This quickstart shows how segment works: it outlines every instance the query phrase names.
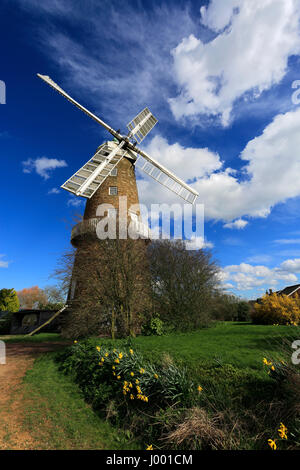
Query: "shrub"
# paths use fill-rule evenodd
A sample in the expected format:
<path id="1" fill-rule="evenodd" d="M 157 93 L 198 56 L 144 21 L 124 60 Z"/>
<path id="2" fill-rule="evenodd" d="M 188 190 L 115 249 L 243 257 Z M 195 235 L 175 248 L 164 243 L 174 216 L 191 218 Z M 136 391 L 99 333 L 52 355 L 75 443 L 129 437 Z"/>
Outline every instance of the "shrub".
<path id="1" fill-rule="evenodd" d="M 300 307 L 299 300 L 296 298 L 289 297 L 285 295 L 278 295 L 275 293 L 271 294 L 267 294 L 262 298 L 260 302 L 255 303 L 253 313 L 252 311 L 251 317 L 254 324 L 268 324 L 293 325 L 297 326 L 300 322 Z"/>
<path id="2" fill-rule="evenodd" d="M 150 318 L 148 322 L 142 327 L 142 334 L 146 336 L 161 336 L 165 333 L 165 329 L 164 322 L 158 317 L 160 316 L 157 316 Z"/>
<path id="3" fill-rule="evenodd" d="M 0 311 L 18 312 L 19 308 L 19 302 L 17 294 L 15 290 L 13 289 L 1 289 L 0 292 Z"/>

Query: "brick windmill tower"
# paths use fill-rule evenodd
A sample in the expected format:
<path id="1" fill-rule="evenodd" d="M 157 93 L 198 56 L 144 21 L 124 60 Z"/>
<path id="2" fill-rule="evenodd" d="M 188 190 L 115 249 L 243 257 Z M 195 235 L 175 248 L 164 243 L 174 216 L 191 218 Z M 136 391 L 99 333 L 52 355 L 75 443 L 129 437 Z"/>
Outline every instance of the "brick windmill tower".
<path id="1" fill-rule="evenodd" d="M 127 221 L 133 229 L 137 237 L 149 239 L 149 232 L 147 227 L 141 222 L 138 194 L 135 175 L 135 166 L 172 191 L 189 203 L 193 204 L 198 196 L 197 192 L 146 153 L 137 147 L 157 123 L 156 119 L 147 108 L 137 115 L 127 126 L 129 131 L 126 136 L 115 130 L 72 98 L 49 77 L 38 74 L 38 76 L 72 103 L 105 128 L 113 136 L 113 140 L 106 142 L 99 146 L 94 156 L 63 184 L 62 188 L 76 195 L 87 199 L 83 220 L 72 229 L 71 242 L 77 249 L 77 254 L 75 258 L 75 265 L 84 243 L 89 250 L 93 250 L 93 243 L 100 238 L 97 228 L 100 220 L 104 217 L 104 213 L 99 213 L 99 208 L 108 203 L 106 215 L 109 219 L 111 210 L 119 228 L 117 236 L 125 237 L 120 235 L 120 215 L 124 210 L 120 203 L 126 195 L 129 210 L 125 216 L 125 230 L 127 235 Z M 76 284 L 76 279 L 73 275 L 68 302 L 75 299 L 80 289 Z"/>

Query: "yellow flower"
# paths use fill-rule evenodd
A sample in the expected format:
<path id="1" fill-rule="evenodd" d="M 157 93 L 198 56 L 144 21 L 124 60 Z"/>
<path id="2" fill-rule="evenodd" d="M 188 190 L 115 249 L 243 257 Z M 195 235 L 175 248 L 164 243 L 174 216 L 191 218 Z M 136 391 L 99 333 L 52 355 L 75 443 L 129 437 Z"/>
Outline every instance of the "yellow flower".
<path id="1" fill-rule="evenodd" d="M 125 396 L 127 392 L 124 390 L 123 389 L 123 393 Z"/>
<path id="2" fill-rule="evenodd" d="M 140 372 L 142 375 L 145 371 L 145 369 L 141 368 L 140 371 Z"/>
<path id="3" fill-rule="evenodd" d="M 267 365 L 268 365 L 268 360 L 265 358 L 263 358 L 263 363 Z"/>
<path id="4" fill-rule="evenodd" d="M 131 382 L 129 384 L 130 389 L 131 388 L 133 387 L 133 386 Z"/>
<path id="5" fill-rule="evenodd" d="M 116 374 L 117 373 L 113 372 L 113 375 L 116 376 Z"/>
<path id="6" fill-rule="evenodd" d="M 271 369 L 271 370 L 275 371 L 275 368 L 272 364 Z"/>
<path id="7" fill-rule="evenodd" d="M 287 439 L 287 427 L 282 423 L 280 423 L 280 426 L 278 430 L 278 433 L 282 440 L 283 439 Z"/>
<path id="8" fill-rule="evenodd" d="M 116 360 L 115 358 L 115 363 L 119 364 L 118 363 L 120 362 L 118 358 Z"/>
<path id="9" fill-rule="evenodd" d="M 113 352 L 116 352 L 116 349 L 113 349 Z"/>
<path id="10" fill-rule="evenodd" d="M 122 359 L 123 358 L 123 354 L 121 353 L 119 353 L 119 358 Z"/>
<path id="11" fill-rule="evenodd" d="M 104 357 L 102 357 L 101 360 L 101 362 L 104 362 Z"/>
<path id="12" fill-rule="evenodd" d="M 152 445 L 148 445 L 146 449 L 147 450 L 153 450 L 153 446 Z"/>
<path id="13" fill-rule="evenodd" d="M 132 394 L 130 394 L 130 399 L 133 400 L 134 399 L 134 395 Z"/>
<path id="14" fill-rule="evenodd" d="M 126 381 L 124 381 L 124 386 L 127 386 L 128 384 L 128 382 Z"/>
<path id="15" fill-rule="evenodd" d="M 198 384 L 197 390 L 200 392 L 204 389 L 199 385 Z"/>
<path id="16" fill-rule="evenodd" d="M 277 448 L 276 442 L 274 440 L 270 439 L 268 439 L 268 444 L 271 448 L 272 450 L 276 450 Z"/>
<path id="17" fill-rule="evenodd" d="M 133 378 L 134 374 L 132 371 L 130 374 Z"/>
<path id="18" fill-rule="evenodd" d="M 119 375 L 118 374 L 117 379 L 120 379 L 122 377 Z"/>
<path id="19" fill-rule="evenodd" d="M 135 353 L 134 352 L 131 348 L 129 351 L 131 355 Z"/>
<path id="20" fill-rule="evenodd" d="M 155 372 L 154 377 L 156 379 L 158 379 L 158 376 Z"/>
<path id="21" fill-rule="evenodd" d="M 137 378 L 135 381 L 136 384 L 139 384 L 139 380 Z"/>
<path id="22" fill-rule="evenodd" d="M 96 349 L 99 353 L 101 349 L 101 347 L 97 346 L 96 346 Z"/>
<path id="23" fill-rule="evenodd" d="M 107 351 L 105 354 L 105 357 L 108 357 L 109 353 Z"/>
<path id="24" fill-rule="evenodd" d="M 74 344 L 77 344 L 78 341 L 76 340 L 74 340 Z"/>

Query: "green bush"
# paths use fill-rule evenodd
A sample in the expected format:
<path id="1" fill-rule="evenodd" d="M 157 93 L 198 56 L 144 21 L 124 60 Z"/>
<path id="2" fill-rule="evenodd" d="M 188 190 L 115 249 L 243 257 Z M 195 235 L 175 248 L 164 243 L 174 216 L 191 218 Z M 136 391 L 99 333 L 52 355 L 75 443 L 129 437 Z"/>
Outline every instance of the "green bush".
<path id="1" fill-rule="evenodd" d="M 19 309 L 19 300 L 16 292 L 15 289 L 1 289 L 0 292 L 0 311 L 17 312 Z"/>
<path id="2" fill-rule="evenodd" d="M 160 316 L 155 316 L 150 319 L 142 328 L 142 334 L 145 336 L 161 336 L 165 334 L 165 327 L 164 322 L 158 317 Z"/>

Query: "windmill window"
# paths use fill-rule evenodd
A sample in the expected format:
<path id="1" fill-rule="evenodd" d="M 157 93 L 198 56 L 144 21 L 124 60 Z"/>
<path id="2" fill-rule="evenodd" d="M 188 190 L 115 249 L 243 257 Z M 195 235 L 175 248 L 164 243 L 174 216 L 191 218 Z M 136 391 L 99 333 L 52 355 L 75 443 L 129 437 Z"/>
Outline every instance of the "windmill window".
<path id="1" fill-rule="evenodd" d="M 117 195 L 118 193 L 118 188 L 113 186 L 111 187 L 109 187 L 109 195 Z"/>
<path id="2" fill-rule="evenodd" d="M 110 176 L 117 176 L 118 170 L 117 168 L 113 168 L 110 173 Z"/>

